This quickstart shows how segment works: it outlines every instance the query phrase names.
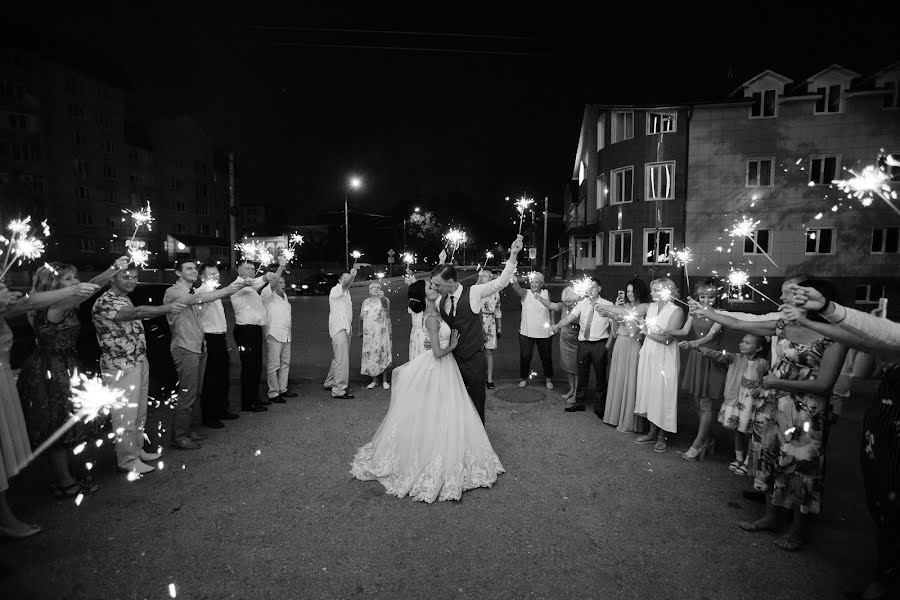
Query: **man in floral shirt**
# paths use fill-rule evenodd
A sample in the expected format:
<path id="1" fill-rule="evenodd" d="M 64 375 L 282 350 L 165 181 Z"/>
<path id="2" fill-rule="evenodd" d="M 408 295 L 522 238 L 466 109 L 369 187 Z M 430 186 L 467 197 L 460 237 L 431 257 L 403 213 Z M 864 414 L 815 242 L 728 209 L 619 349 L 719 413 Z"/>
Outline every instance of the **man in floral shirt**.
<path id="1" fill-rule="evenodd" d="M 143 448 L 143 434 L 147 411 L 147 402 L 149 378 L 149 365 L 146 354 L 146 344 L 142 320 L 165 314 L 177 314 L 186 307 L 182 303 L 174 303 L 161 306 L 146 306 L 134 307 L 128 296 L 135 288 L 139 279 L 136 268 L 130 267 L 117 273 L 110 282 L 110 288 L 100 296 L 93 306 L 92 315 L 101 352 L 100 365 L 106 385 L 124 390 L 126 403 L 123 407 L 112 410 L 112 422 L 116 437 L 117 463 L 120 469 L 144 474 L 152 471 L 156 468 L 144 462 L 159 459 L 160 453 L 148 453 Z"/>

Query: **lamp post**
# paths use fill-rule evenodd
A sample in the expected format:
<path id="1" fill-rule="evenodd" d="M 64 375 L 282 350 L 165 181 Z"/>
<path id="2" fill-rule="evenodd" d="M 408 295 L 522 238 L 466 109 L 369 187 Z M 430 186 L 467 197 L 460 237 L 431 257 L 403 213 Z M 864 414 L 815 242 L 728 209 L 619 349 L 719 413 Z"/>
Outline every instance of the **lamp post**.
<path id="1" fill-rule="evenodd" d="M 348 200 L 349 190 L 358 190 L 362 185 L 362 181 L 360 177 L 356 176 L 351 176 L 348 182 L 348 190 L 345 190 L 345 200 L 344 204 L 345 214 L 345 266 L 349 271 L 350 265 L 349 260 L 350 256 L 349 245 L 349 227 L 348 204 Z"/>

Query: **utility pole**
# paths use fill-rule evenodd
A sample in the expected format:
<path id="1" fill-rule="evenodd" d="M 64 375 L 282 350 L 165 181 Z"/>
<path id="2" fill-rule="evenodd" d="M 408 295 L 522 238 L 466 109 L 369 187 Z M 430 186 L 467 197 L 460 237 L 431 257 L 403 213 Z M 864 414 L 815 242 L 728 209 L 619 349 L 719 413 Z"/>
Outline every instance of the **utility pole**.
<path id="1" fill-rule="evenodd" d="M 346 269 L 349 271 L 350 266 L 349 261 L 349 239 L 348 216 L 348 194 L 349 193 L 345 192 L 345 234 L 345 261 Z"/>
<path id="2" fill-rule="evenodd" d="M 228 188 L 229 194 L 229 223 L 230 261 L 232 268 L 236 268 L 237 260 L 236 254 L 237 234 L 236 222 L 237 218 L 237 213 L 235 193 L 234 170 L 234 153 L 230 152 L 228 156 L 229 182 Z"/>
<path id="3" fill-rule="evenodd" d="M 547 255 L 547 245 L 548 223 L 548 206 L 549 198 L 545 196 L 544 212 L 543 235 L 543 247 L 542 258 L 543 266 L 542 270 L 547 277 L 548 264 Z"/>

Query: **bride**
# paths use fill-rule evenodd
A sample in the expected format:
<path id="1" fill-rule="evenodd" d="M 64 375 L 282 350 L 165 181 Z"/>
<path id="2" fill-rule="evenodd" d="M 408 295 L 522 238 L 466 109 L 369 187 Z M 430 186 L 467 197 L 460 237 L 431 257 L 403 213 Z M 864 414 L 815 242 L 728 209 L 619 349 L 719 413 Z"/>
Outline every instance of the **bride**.
<path id="1" fill-rule="evenodd" d="M 429 339 L 440 341 L 411 361 L 396 368 L 393 373 L 393 385 L 389 409 L 371 441 L 358 450 L 351 464 L 351 474 L 360 481 L 378 480 L 391 495 L 432 503 L 436 500 L 459 500 L 464 491 L 480 487 L 490 487 L 504 469 L 490 443 L 483 425 L 465 387 L 452 351 L 456 347 L 458 335 L 441 318 L 436 307 L 439 295 L 429 281 L 426 286 L 426 314 L 424 321 Z"/>

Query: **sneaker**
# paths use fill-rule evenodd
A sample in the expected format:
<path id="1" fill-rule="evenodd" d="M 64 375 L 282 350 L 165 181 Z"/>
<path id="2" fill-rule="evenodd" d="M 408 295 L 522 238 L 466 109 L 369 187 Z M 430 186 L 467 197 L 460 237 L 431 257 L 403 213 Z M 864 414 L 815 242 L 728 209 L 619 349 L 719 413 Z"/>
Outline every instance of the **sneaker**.
<path id="1" fill-rule="evenodd" d="M 522 388 L 526 387 L 527 383 L 527 381 L 525 380 L 523 380 L 519 382 L 518 387 Z"/>
<path id="2" fill-rule="evenodd" d="M 384 381 L 382 385 L 385 390 L 389 390 L 390 388 L 391 387 L 389 382 L 385 381 Z"/>
<path id="3" fill-rule="evenodd" d="M 138 454 L 138 458 L 142 461 L 147 462 L 154 461 L 158 459 L 162 456 L 161 452 L 152 453 L 141 450 Z"/>
<path id="4" fill-rule="evenodd" d="M 130 461 L 124 466 L 119 468 L 122 470 L 128 472 L 135 472 L 141 475 L 152 472 L 156 469 L 155 467 L 147 464 L 138 459 L 133 459 L 135 460 Z"/>

